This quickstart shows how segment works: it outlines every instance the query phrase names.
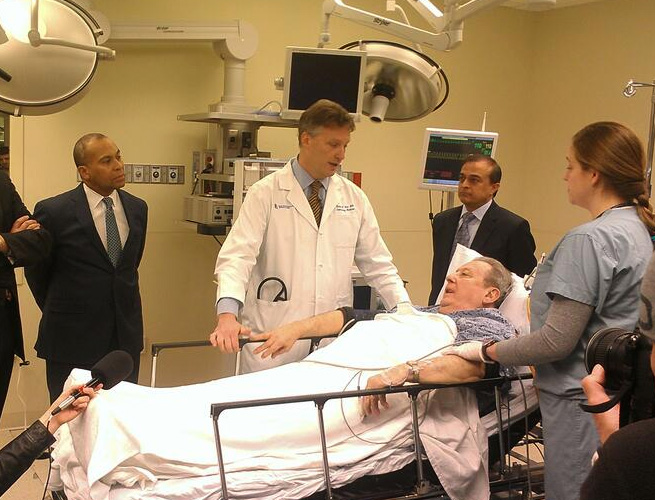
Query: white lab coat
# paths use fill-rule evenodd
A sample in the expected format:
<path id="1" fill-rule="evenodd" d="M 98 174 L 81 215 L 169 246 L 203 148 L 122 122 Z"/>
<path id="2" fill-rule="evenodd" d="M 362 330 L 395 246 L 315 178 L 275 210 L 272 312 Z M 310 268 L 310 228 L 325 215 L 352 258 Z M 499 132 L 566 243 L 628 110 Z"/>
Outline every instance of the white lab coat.
<path id="1" fill-rule="evenodd" d="M 264 332 L 286 323 L 353 304 L 351 269 L 354 261 L 367 283 L 379 293 L 386 307 L 393 307 L 400 302 L 409 301 L 408 295 L 392 261 L 392 257 L 379 233 L 379 227 L 370 202 L 362 190 L 339 174 L 332 176 L 325 201 L 320 228 L 316 224 L 310 205 L 288 162 L 283 169 L 264 178 L 250 188 L 235 223 L 218 255 L 215 272 L 218 285 L 217 298 L 232 297 L 242 302 L 241 322 L 256 332 Z M 297 342 L 289 352 L 274 359 L 261 360 L 250 352 L 254 347 L 246 346 L 241 354 L 241 373 L 248 373 L 302 359 L 308 352 L 308 341 Z M 271 283 L 263 287 L 261 295 L 257 299 L 257 287 L 267 277 L 277 277 L 285 283 L 288 301 L 271 302 L 282 286 Z"/>

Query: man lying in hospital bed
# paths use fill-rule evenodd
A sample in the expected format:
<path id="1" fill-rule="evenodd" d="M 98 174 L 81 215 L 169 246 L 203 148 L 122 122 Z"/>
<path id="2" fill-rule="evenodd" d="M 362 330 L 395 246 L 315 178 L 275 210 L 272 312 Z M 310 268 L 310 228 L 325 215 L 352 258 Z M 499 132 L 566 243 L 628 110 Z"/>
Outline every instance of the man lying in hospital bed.
<path id="1" fill-rule="evenodd" d="M 454 342 L 469 340 L 499 340 L 514 335 L 514 327 L 494 308 L 507 292 L 511 281 L 503 267 L 489 259 L 479 259 L 459 268 L 449 281 L 441 305 L 441 314 L 421 313 L 409 307 L 356 324 L 327 347 L 318 350 L 302 361 L 265 371 L 185 387 L 158 389 L 123 383 L 98 395 L 83 417 L 62 430 L 55 452 L 55 463 L 69 499 L 117 500 L 140 499 L 220 499 L 221 493 L 213 431 L 208 409 L 212 403 L 362 389 L 369 379 L 409 360 L 421 362 L 421 382 L 452 383 L 481 379 L 485 374 L 484 363 L 471 363 L 454 356 L 442 356 L 440 351 Z M 229 498 L 303 498 L 323 488 L 322 460 L 316 411 L 312 402 L 226 411 L 219 419 Z M 369 473 L 382 473 L 401 468 L 412 460 L 411 422 L 406 395 L 388 396 L 388 408 L 377 414 L 377 400 L 365 399 L 363 408 L 371 415 L 363 418 L 360 403 L 353 398 L 327 401 L 324 410 L 332 484 L 336 487 Z M 419 399 L 421 438 L 425 451 L 443 486 L 452 500 L 481 500 L 489 497 L 486 466 L 487 436 L 479 421 L 475 396 L 470 389 L 456 387 L 423 393 Z M 76 369 L 68 382 L 87 381 L 88 372 Z"/>

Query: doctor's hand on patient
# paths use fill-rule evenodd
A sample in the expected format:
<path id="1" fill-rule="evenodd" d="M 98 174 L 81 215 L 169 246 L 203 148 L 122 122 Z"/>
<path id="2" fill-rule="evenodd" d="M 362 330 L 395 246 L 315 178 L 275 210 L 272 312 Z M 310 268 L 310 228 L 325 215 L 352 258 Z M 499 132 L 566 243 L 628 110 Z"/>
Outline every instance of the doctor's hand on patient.
<path id="1" fill-rule="evenodd" d="M 261 354 L 262 359 L 269 357 L 274 358 L 289 351 L 296 341 L 306 332 L 302 322 L 293 322 L 264 333 L 258 334 L 251 334 L 250 339 L 254 341 L 261 341 L 264 342 L 253 351 L 254 354 Z"/>
<path id="2" fill-rule="evenodd" d="M 217 318 L 217 325 L 213 332 L 210 334 L 209 339 L 212 345 L 219 348 L 222 352 L 229 353 L 235 353 L 239 351 L 239 345 L 238 338 L 240 335 L 245 336 L 250 336 L 251 329 L 242 325 L 236 320 L 236 316 L 231 313 L 220 313 Z"/>

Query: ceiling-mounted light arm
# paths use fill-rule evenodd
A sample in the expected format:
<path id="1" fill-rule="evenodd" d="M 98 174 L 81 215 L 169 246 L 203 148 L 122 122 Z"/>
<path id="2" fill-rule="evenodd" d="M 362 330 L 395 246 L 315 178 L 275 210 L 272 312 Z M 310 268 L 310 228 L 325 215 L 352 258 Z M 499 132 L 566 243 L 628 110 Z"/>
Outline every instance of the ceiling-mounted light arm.
<path id="1" fill-rule="evenodd" d="M 449 50 L 457 46 L 462 40 L 462 21 L 484 9 L 501 3 L 506 0 L 471 0 L 461 5 L 462 0 L 446 0 L 443 14 L 428 0 L 408 0 L 411 6 L 434 28 L 434 32 L 425 30 L 370 12 L 346 5 L 343 0 L 323 0 L 323 25 L 319 43 L 320 48 L 330 41 L 329 26 L 330 15 L 350 20 L 371 28 L 417 43 L 428 46 L 436 50 Z"/>
<path id="2" fill-rule="evenodd" d="M 460 0 L 446 0 L 445 15 L 448 19 L 446 26 L 450 23 L 460 23 L 467 18 L 477 14 L 494 6 L 505 1 L 506 0 L 470 0 L 464 3 Z M 453 10 L 449 10 L 451 6 Z"/>
<path id="3" fill-rule="evenodd" d="M 655 79 L 652 83 L 636 82 L 630 79 L 623 90 L 623 95 L 628 98 L 634 96 L 638 88 L 647 87 L 651 88 L 651 106 L 650 115 L 649 136 L 647 154 L 646 176 L 648 187 L 648 192 L 649 198 L 651 193 L 651 179 L 653 164 L 653 160 L 655 144 Z"/>
<path id="4" fill-rule="evenodd" d="M 30 44 L 34 47 L 38 47 L 42 45 L 53 45 L 94 52 L 107 59 L 115 59 L 115 51 L 106 47 L 91 45 L 81 44 L 57 38 L 47 37 L 42 37 L 39 31 L 39 0 L 31 0 L 31 28 L 28 34 Z"/>
<path id="5" fill-rule="evenodd" d="M 444 14 L 428 0 L 406 0 L 431 26 L 438 30 L 443 29 L 442 19 Z"/>

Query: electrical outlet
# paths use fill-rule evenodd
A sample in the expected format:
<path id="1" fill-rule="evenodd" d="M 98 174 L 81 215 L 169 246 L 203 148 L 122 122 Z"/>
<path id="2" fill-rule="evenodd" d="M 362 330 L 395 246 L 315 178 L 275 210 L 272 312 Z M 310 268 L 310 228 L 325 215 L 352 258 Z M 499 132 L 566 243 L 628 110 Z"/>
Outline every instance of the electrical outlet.
<path id="1" fill-rule="evenodd" d="M 161 173 L 161 166 L 156 165 L 152 165 L 150 169 L 150 175 L 152 184 L 153 183 L 160 183 L 162 182 Z"/>
<path id="2" fill-rule="evenodd" d="M 143 165 L 133 165 L 133 182 L 136 183 L 141 183 L 145 182 L 144 179 Z"/>
<path id="3" fill-rule="evenodd" d="M 184 184 L 184 166 L 180 165 L 170 165 L 166 168 L 168 169 L 168 176 L 167 174 L 168 183 L 175 184 Z"/>
<path id="4" fill-rule="evenodd" d="M 168 182 L 174 184 L 178 183 L 178 179 L 179 175 L 178 172 L 178 168 L 175 166 L 169 166 L 168 169 Z"/>

